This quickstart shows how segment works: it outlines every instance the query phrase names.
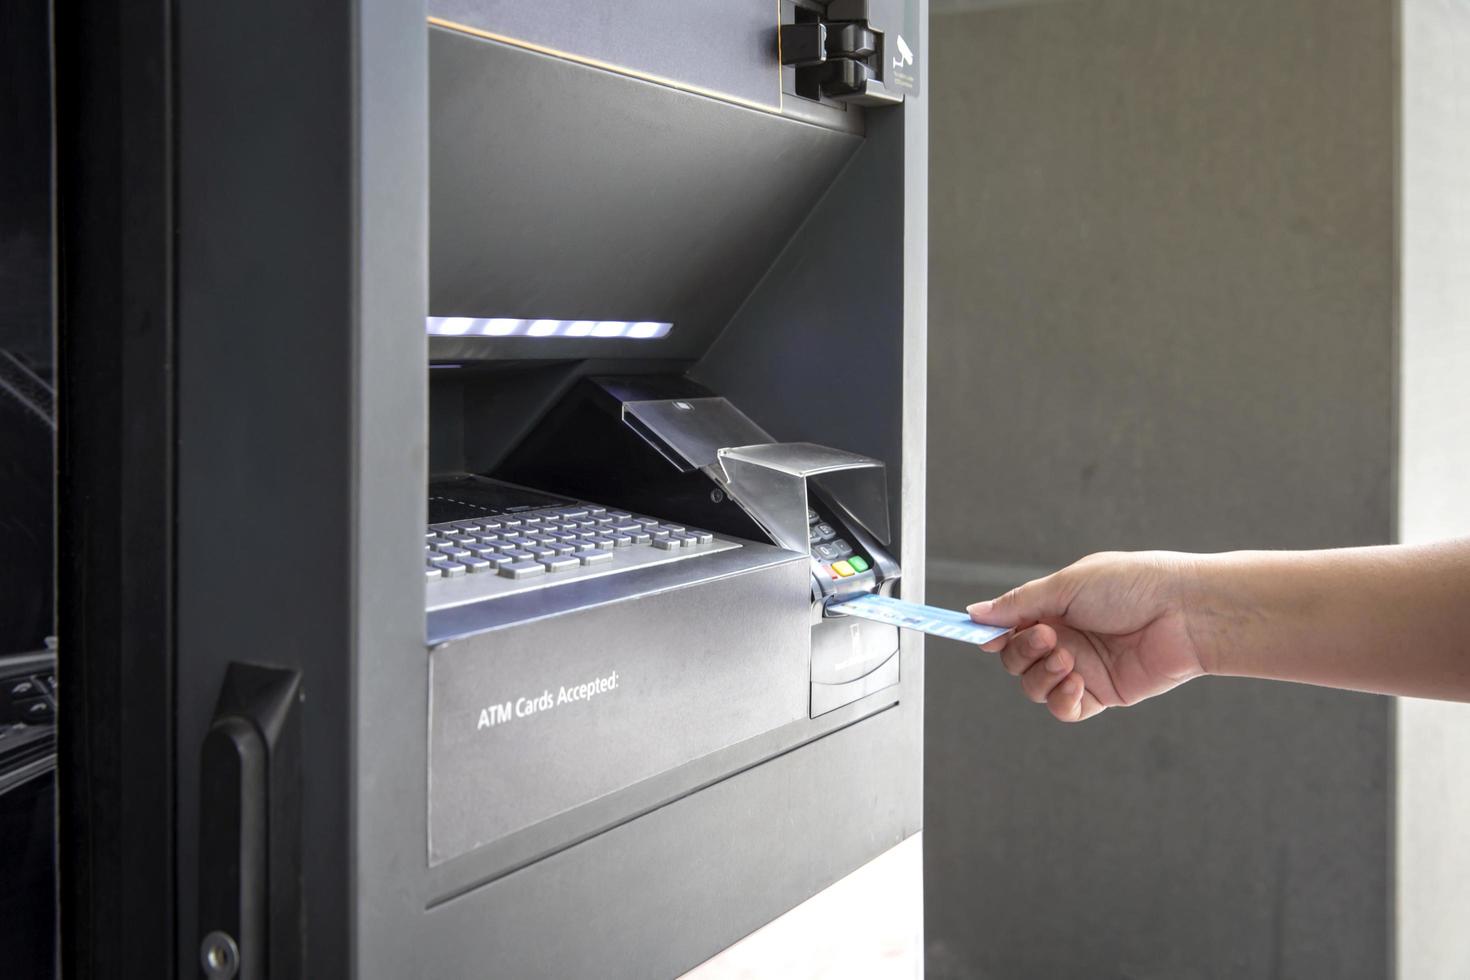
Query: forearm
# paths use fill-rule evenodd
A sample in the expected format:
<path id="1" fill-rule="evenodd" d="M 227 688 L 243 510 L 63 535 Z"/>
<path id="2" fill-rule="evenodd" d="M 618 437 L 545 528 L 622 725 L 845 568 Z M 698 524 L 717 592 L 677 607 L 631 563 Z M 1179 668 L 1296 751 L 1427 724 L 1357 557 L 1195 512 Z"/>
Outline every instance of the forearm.
<path id="1" fill-rule="evenodd" d="M 1188 618 L 1207 673 L 1294 681 L 1389 694 L 1470 701 L 1470 539 L 1425 546 L 1401 546 L 1310 552 L 1241 552 L 1201 557 Z"/>

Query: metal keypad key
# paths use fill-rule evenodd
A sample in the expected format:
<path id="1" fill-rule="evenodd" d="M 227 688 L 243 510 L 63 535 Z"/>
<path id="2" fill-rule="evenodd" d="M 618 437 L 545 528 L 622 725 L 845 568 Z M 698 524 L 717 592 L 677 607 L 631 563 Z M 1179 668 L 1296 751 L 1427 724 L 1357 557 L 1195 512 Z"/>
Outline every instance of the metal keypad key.
<path id="1" fill-rule="evenodd" d="M 437 594 L 485 597 L 589 577 L 616 574 L 620 569 L 677 560 L 705 551 L 717 551 L 738 546 L 731 542 L 719 542 L 711 532 L 626 511 L 587 504 L 512 509 L 427 526 L 425 539 L 426 577 L 431 608 Z"/>

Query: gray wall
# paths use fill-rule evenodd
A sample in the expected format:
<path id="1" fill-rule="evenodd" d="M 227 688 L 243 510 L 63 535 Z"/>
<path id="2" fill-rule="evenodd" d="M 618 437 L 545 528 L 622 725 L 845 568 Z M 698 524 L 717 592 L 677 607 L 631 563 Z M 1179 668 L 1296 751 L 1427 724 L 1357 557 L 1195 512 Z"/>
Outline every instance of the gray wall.
<path id="1" fill-rule="evenodd" d="M 1390 541 L 1394 537 L 1396 420 L 1395 4 L 1381 0 L 1078 0 L 1018 5 L 964 2 L 932 24 L 930 601 L 957 606 L 1099 549 L 1313 547 Z M 1387 699 L 1233 680 L 1202 680 L 1168 697 L 1073 728 L 1053 722 L 988 657 L 942 641 L 929 646 L 926 775 L 926 921 L 930 977 L 1382 977 L 1390 966 L 1391 704 Z"/>

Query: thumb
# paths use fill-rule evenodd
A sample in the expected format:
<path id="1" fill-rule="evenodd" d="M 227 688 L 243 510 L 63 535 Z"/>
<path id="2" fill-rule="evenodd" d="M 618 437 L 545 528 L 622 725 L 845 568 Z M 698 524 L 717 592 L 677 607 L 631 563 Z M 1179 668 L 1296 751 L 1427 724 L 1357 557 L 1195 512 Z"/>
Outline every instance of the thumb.
<path id="1" fill-rule="evenodd" d="M 1043 578 L 1030 581 L 1009 591 L 995 599 L 975 603 L 966 608 L 975 623 L 1012 628 L 1050 618 L 1062 618 L 1070 602 L 1059 572 Z"/>

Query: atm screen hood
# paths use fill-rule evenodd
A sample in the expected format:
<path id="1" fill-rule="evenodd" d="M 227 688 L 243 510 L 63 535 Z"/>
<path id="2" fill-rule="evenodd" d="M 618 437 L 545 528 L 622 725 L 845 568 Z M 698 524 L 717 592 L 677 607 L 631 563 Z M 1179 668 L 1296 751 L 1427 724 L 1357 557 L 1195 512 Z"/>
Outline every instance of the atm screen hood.
<path id="1" fill-rule="evenodd" d="M 649 357 L 693 361 L 702 356 L 863 141 L 860 135 L 626 76 L 439 26 L 430 29 L 430 316 L 532 323 L 553 316 L 569 322 L 619 320 L 677 325 L 665 335 L 635 345 L 594 335 L 557 337 L 555 354 L 567 357 Z M 548 344 L 531 335 L 437 334 L 429 342 L 432 360 L 548 357 Z"/>

